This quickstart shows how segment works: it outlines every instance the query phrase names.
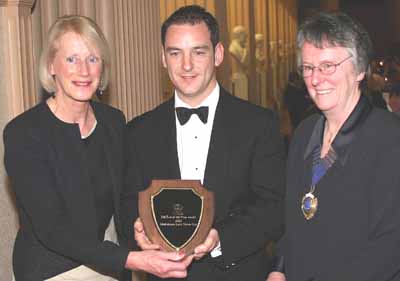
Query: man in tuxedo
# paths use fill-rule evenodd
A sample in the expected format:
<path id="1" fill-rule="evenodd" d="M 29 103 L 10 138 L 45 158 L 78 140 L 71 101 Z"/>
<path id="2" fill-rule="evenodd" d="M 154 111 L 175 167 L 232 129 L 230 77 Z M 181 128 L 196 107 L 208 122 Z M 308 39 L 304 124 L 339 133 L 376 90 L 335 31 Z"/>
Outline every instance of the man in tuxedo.
<path id="1" fill-rule="evenodd" d="M 220 41 L 217 20 L 200 6 L 184 6 L 176 11 L 162 24 L 162 61 L 175 88 L 174 97 L 154 109 L 130 121 L 127 130 L 127 179 L 122 200 L 123 216 L 130 236 L 135 238 L 138 245 L 143 249 L 158 248 L 147 237 L 139 218 L 132 227 L 137 215 L 137 193 L 150 185 L 152 179 L 199 179 L 207 189 L 215 193 L 215 217 L 213 227 L 205 241 L 195 249 L 195 258 L 188 270 L 187 280 L 202 281 L 218 281 L 225 280 L 236 281 L 264 280 L 268 272 L 268 265 L 265 247 L 267 242 L 278 239 L 281 235 L 283 223 L 282 201 L 284 193 L 284 148 L 279 133 L 279 128 L 276 115 L 269 110 L 250 104 L 231 95 L 219 85 L 216 79 L 216 67 L 222 63 L 224 55 L 224 48 Z M 149 276 L 149 280 L 155 280 L 155 276 Z"/>

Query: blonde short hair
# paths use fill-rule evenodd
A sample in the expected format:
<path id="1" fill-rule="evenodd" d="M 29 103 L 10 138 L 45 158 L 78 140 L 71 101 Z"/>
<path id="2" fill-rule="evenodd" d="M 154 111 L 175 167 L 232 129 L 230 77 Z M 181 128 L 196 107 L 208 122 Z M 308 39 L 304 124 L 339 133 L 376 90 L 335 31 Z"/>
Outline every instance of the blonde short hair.
<path id="1" fill-rule="evenodd" d="M 56 90 L 56 83 L 49 70 L 52 63 L 58 50 L 58 41 L 66 32 L 73 32 L 81 36 L 90 46 L 95 48 L 99 51 L 102 62 L 102 70 L 99 88 L 100 90 L 104 90 L 107 86 L 109 81 L 111 60 L 110 55 L 110 49 L 104 35 L 96 23 L 91 19 L 83 16 L 73 15 L 69 15 L 58 18 L 54 24 L 51 27 L 48 33 L 47 40 L 44 44 L 43 50 L 41 54 L 39 66 L 39 78 L 42 85 L 45 90 L 50 93 L 54 93 Z"/>

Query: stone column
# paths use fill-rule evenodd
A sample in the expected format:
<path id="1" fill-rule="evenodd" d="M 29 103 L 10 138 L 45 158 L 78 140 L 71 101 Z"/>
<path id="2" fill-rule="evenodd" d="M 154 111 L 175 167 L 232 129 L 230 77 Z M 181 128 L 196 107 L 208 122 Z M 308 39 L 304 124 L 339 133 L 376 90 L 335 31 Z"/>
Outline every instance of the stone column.
<path id="1" fill-rule="evenodd" d="M 4 28 L 4 42 L 6 42 L 4 49 L 4 57 L 7 70 L 5 74 L 6 92 L 8 99 L 8 104 L 11 116 L 15 116 L 36 103 L 37 99 L 35 72 L 36 62 L 33 55 L 32 33 L 31 10 L 34 0 L 20 0 L 8 1 L 2 0 L 0 3 L 0 21 Z"/>
<path id="2" fill-rule="evenodd" d="M 33 0 L 17 1 L 18 0 L 10 1 L 0 0 L 0 107 L 0 131 L 3 131 L 5 125 L 10 119 L 35 103 L 37 98 L 34 74 L 34 70 L 35 62 L 32 51 L 32 28 L 30 16 Z M 3 165 L 1 162 L 0 167 L 0 275 L 2 280 L 11 280 L 12 276 L 12 269 L 11 262 L 13 245 L 18 226 L 18 222 L 15 207 L 15 201 L 11 193 Z M 0 144 L 0 158 L 3 159 L 3 146 Z"/>

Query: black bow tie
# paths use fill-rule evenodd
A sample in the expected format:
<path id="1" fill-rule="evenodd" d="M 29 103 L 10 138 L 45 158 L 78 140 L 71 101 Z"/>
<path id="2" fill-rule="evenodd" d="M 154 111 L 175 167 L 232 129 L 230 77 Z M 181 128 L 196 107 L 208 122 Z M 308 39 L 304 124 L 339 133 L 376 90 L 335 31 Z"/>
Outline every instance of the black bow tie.
<path id="1" fill-rule="evenodd" d="M 192 114 L 197 114 L 199 118 L 204 124 L 207 123 L 208 117 L 208 106 L 204 106 L 197 108 L 193 108 L 177 107 L 176 110 L 178 119 L 181 125 L 183 125 L 187 123 L 187 122 L 190 118 Z"/>

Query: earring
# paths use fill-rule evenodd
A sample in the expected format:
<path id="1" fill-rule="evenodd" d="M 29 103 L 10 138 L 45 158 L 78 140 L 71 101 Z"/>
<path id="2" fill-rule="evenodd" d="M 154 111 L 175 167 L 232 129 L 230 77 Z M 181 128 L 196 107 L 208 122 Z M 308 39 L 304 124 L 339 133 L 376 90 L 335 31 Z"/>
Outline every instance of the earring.
<path id="1" fill-rule="evenodd" d="M 103 82 L 101 78 L 98 89 L 98 95 L 100 98 L 103 94 L 104 87 L 103 86 Z"/>

